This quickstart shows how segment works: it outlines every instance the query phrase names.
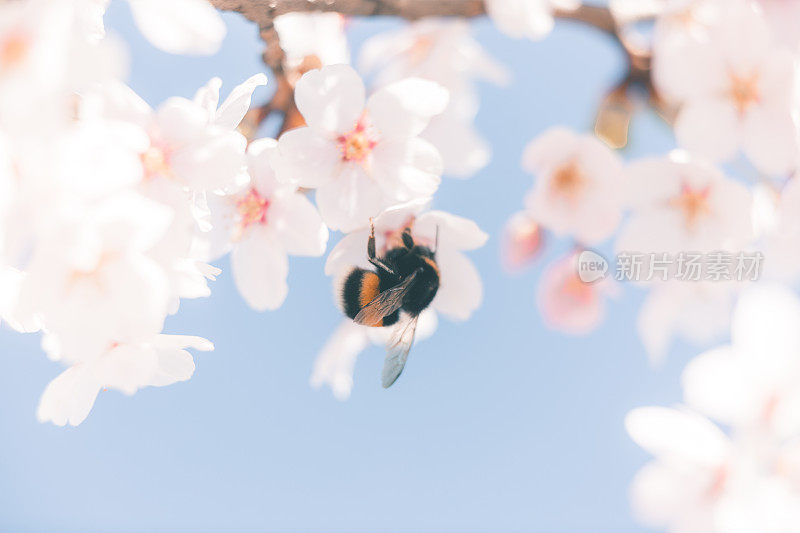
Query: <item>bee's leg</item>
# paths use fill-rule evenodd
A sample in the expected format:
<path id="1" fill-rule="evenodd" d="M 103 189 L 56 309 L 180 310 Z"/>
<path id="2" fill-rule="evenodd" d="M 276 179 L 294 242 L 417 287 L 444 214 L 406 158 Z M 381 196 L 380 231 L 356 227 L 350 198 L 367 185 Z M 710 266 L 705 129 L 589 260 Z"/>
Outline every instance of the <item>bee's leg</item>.
<path id="1" fill-rule="evenodd" d="M 406 227 L 402 234 L 402 242 L 406 248 L 410 249 L 414 247 L 414 242 L 410 227 Z"/>
<path id="2" fill-rule="evenodd" d="M 386 272 L 394 276 L 396 276 L 395 272 L 382 261 L 377 258 L 374 230 L 374 225 L 371 218 L 370 221 L 370 235 L 368 240 L 367 251 L 368 261 L 377 268 Z"/>

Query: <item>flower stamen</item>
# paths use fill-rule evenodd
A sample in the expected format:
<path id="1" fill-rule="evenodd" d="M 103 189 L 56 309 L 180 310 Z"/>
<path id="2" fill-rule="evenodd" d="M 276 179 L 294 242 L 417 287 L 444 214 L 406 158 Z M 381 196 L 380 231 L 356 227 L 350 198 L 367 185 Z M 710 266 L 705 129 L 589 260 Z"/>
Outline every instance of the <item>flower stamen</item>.
<path id="1" fill-rule="evenodd" d="M 681 211 L 688 229 L 693 230 L 701 218 L 707 216 L 711 211 L 708 200 L 711 188 L 707 186 L 698 189 L 684 183 L 681 188 L 681 193 L 670 201 L 670 206 Z"/>
<path id="2" fill-rule="evenodd" d="M 348 133 L 339 137 L 338 140 L 343 160 L 348 161 L 363 162 L 375 147 L 377 142 L 371 134 L 363 118 L 356 124 L 354 129 Z"/>
<path id="3" fill-rule="evenodd" d="M 241 218 L 238 227 L 239 235 L 247 228 L 255 224 L 266 224 L 267 220 L 267 212 L 270 204 L 269 200 L 265 198 L 255 189 L 251 188 L 247 193 L 236 202 L 236 208 Z"/>
<path id="4" fill-rule="evenodd" d="M 760 93 L 759 83 L 760 79 L 758 73 L 753 73 L 749 75 L 740 76 L 732 72 L 729 74 L 730 80 L 730 84 L 728 96 L 739 113 L 744 114 L 751 106 L 759 101 L 761 96 Z"/>

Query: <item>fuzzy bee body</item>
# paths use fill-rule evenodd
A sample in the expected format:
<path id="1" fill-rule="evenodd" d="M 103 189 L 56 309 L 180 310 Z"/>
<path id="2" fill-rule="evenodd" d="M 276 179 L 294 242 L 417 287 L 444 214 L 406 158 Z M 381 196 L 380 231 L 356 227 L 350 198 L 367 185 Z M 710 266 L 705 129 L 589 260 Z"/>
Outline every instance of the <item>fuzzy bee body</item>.
<path id="1" fill-rule="evenodd" d="M 389 250 L 381 257 L 376 257 L 374 231 L 370 235 L 367 250 L 368 260 L 376 267 L 375 271 L 358 268 L 351 270 L 342 282 L 341 299 L 342 307 L 346 315 L 357 323 L 373 327 L 396 327 L 395 334 L 387 347 L 387 356 L 383 372 L 383 387 L 389 387 L 399 376 L 403 369 L 413 340 L 419 314 L 431 304 L 439 288 L 440 277 L 435 258 L 435 251 L 426 246 L 415 243 L 408 228 L 402 233 L 402 245 Z"/>

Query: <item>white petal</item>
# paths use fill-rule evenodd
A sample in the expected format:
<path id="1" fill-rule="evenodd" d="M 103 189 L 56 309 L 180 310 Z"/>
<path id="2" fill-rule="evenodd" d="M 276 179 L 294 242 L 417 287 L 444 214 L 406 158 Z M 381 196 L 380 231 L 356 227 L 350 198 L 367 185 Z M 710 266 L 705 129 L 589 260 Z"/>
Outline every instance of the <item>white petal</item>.
<path id="1" fill-rule="evenodd" d="M 640 446 L 655 456 L 670 459 L 691 461 L 698 465 L 712 467 L 721 463 L 728 452 L 729 443 L 724 433 L 707 419 L 694 413 L 659 407 L 642 407 L 629 412 L 625 419 L 625 426 L 632 439 Z"/>
<path id="2" fill-rule="evenodd" d="M 190 379 L 195 370 L 195 364 L 192 355 L 185 350 L 179 349 L 162 349 L 157 352 L 158 358 L 157 369 L 155 373 L 151 378 L 150 386 L 165 386 Z"/>
<path id="3" fill-rule="evenodd" d="M 342 401 L 349 398 L 353 384 L 353 371 L 357 356 L 366 348 L 368 341 L 366 327 L 360 326 L 349 320 L 344 320 L 325 345 L 315 361 L 310 381 L 311 387 L 318 388 L 325 384 L 329 385 L 335 397 Z"/>
<path id="4" fill-rule="evenodd" d="M 241 121 L 250 107 L 252 99 L 252 95 L 256 88 L 267 84 L 267 77 L 262 72 L 253 76 L 233 89 L 231 93 L 216 112 L 216 117 L 215 124 L 223 128 L 234 129 L 238 127 Z"/>
<path id="5" fill-rule="evenodd" d="M 735 310 L 732 321 L 732 341 L 736 351 L 752 360 L 753 367 L 759 369 L 759 373 L 777 380 L 797 361 L 797 355 L 800 351 L 800 302 L 791 290 L 778 285 L 761 283 L 742 294 Z"/>
<path id="6" fill-rule="evenodd" d="M 756 167 L 764 173 L 774 175 L 781 174 L 785 175 L 796 169 L 798 160 L 798 137 L 797 128 L 789 112 L 789 108 L 773 110 L 755 110 L 749 114 L 744 125 L 744 152 Z"/>
<path id="7" fill-rule="evenodd" d="M 172 97 L 160 105 L 156 113 L 156 119 L 158 126 L 158 135 L 162 137 L 173 146 L 190 142 L 202 136 L 209 118 L 205 109 L 194 102 L 184 98 Z"/>
<path id="8" fill-rule="evenodd" d="M 419 216 L 414 225 L 414 234 L 425 236 L 433 242 L 438 227 L 439 242 L 450 248 L 461 250 L 472 250 L 482 247 L 490 236 L 481 230 L 474 221 L 442 211 L 430 211 Z"/>
<path id="9" fill-rule="evenodd" d="M 214 77 L 204 86 L 199 89 L 194 95 L 193 102 L 204 109 L 207 113 L 209 122 L 212 122 L 216 115 L 219 102 L 219 94 L 222 84 L 222 80 L 218 77 Z"/>
<path id="10" fill-rule="evenodd" d="M 752 384 L 746 369 L 735 356 L 729 347 L 722 347 L 704 353 L 694 358 L 684 369 L 681 379 L 686 403 L 701 412 L 724 424 L 734 423 L 749 415 L 752 411 L 760 406 L 754 401 Z"/>
<path id="11" fill-rule="evenodd" d="M 276 309 L 281 306 L 288 292 L 288 286 L 286 281 L 288 273 L 288 258 L 281 244 L 265 230 L 260 228 L 251 228 L 233 250 L 231 254 L 231 263 L 234 279 L 241 295 L 252 308 L 259 311 Z"/>
<path id="12" fill-rule="evenodd" d="M 435 146 L 442 156 L 445 174 L 459 178 L 466 178 L 473 175 L 488 164 L 491 156 L 491 150 L 485 139 L 481 137 L 472 122 L 463 120 L 459 121 L 446 114 L 434 117 L 420 136 Z"/>
<path id="13" fill-rule="evenodd" d="M 286 183 L 297 183 L 300 187 L 313 188 L 320 187 L 330 182 L 333 178 L 342 161 L 342 155 L 334 142 L 308 127 L 301 127 L 286 132 L 278 139 L 278 147 L 280 155 L 280 162 L 278 166 L 274 167 L 279 180 Z"/>
<path id="14" fill-rule="evenodd" d="M 95 374 L 97 378 L 104 387 L 117 389 L 128 395 L 134 394 L 137 390 L 150 384 L 151 378 L 155 373 L 158 367 L 158 359 L 155 351 L 151 345 L 134 345 L 122 344 L 110 350 L 93 363 L 95 367 Z"/>
<path id="15" fill-rule="evenodd" d="M 435 82 L 418 78 L 407 78 L 401 81 L 393 83 L 375 92 L 369 99 L 367 103 L 370 120 L 384 138 L 405 138 L 418 135 L 424 130 L 432 116 L 442 113 L 446 107 L 449 99 L 448 91 L 442 86 Z"/>
<path id="16" fill-rule="evenodd" d="M 373 152 L 373 175 L 387 195 L 396 203 L 431 196 L 436 192 L 441 181 L 441 175 L 443 168 L 441 157 L 434 146 L 420 138 L 412 138 L 401 140 L 387 140 L 379 143 Z"/>
<path id="17" fill-rule="evenodd" d="M 204 190 L 224 189 L 235 185 L 245 166 L 245 155 L 246 139 L 236 131 L 229 131 L 219 135 L 208 136 L 175 153 L 171 161 L 174 172 L 186 185 L 193 189 Z"/>
<path id="18" fill-rule="evenodd" d="M 360 266 L 367 269 L 369 265 L 366 259 L 366 250 L 369 231 L 365 229 L 350 232 L 342 238 L 330 252 L 326 261 L 325 268 L 325 274 L 331 276 L 339 275 L 355 266 Z"/>
<path id="19" fill-rule="evenodd" d="M 480 275 L 473 263 L 465 256 L 461 252 L 441 250 L 437 255 L 437 263 L 440 269 L 441 276 L 440 287 L 432 305 L 436 310 L 446 315 L 451 319 L 460 321 L 467 320 L 480 305 L 483 297 L 483 287 Z"/>
<path id="20" fill-rule="evenodd" d="M 226 32 L 225 24 L 216 9 L 206 0 L 170 0 L 166 2 L 162 0 L 129 0 L 134 18 L 140 30 L 152 44 L 165 51 L 177 54 L 213 54 L 219 49 Z"/>
<path id="21" fill-rule="evenodd" d="M 100 388 L 100 384 L 86 365 L 77 365 L 68 369 L 48 384 L 40 400 L 37 412 L 37 417 L 40 422 L 51 422 L 56 425 L 63 426 L 69 423 L 75 427 L 85 420 L 92 408 Z"/>
<path id="22" fill-rule="evenodd" d="M 268 217 L 275 217 L 268 222 L 277 233 L 286 250 L 290 255 L 313 256 L 321 256 L 325 251 L 328 238 L 328 230 L 315 206 L 303 194 L 291 192 L 276 197 L 274 205 L 269 208 Z"/>
<path id="23" fill-rule="evenodd" d="M 277 141 L 270 138 L 262 138 L 250 142 L 247 148 L 247 153 L 248 169 L 251 176 L 252 185 L 263 197 L 271 197 L 275 191 L 283 186 L 276 175 L 276 167 L 280 155 L 277 146 Z"/>
<path id="24" fill-rule="evenodd" d="M 722 100 L 712 99 L 705 99 L 692 102 L 684 106 L 676 120 L 675 129 L 676 136 L 680 145 L 688 150 L 696 152 L 716 161 L 726 160 L 734 156 L 741 143 L 741 126 L 739 117 L 735 109 Z"/>
<path id="25" fill-rule="evenodd" d="M 367 225 L 369 218 L 375 216 L 383 206 L 383 196 L 380 189 L 374 181 L 367 176 L 360 165 L 348 164 L 334 180 L 320 188 L 316 192 L 316 200 L 321 216 L 330 229 L 348 232 Z"/>
<path id="26" fill-rule="evenodd" d="M 312 70 L 303 75 L 296 85 L 295 100 L 298 108 L 310 127 L 332 134 L 344 134 L 353 129 L 364 110 L 365 90 L 363 82 L 352 67 L 345 65 L 333 65 L 318 69 Z"/>

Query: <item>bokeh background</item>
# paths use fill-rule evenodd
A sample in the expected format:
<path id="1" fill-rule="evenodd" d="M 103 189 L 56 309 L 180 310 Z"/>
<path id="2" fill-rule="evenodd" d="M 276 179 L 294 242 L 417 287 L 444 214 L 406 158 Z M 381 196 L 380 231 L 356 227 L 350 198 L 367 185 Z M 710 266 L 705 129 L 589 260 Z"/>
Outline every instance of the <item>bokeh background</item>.
<path id="1" fill-rule="evenodd" d="M 444 179 L 435 206 L 476 220 L 492 237 L 484 248 L 472 254 L 485 282 L 485 303 L 467 324 L 442 323 L 434 337 L 415 346 L 404 377 L 387 392 L 379 386 L 383 350 L 372 346 L 357 362 L 353 394 L 347 402 L 336 401 L 328 389 L 312 390 L 307 383 L 315 356 L 341 319 L 331 297 L 330 280 L 323 275 L 324 259 L 291 258 L 290 295 L 281 309 L 267 314 L 250 311 L 236 292 L 226 262 L 209 299 L 184 301 L 178 315 L 169 319 L 167 332 L 202 335 L 215 342 L 217 351 L 196 355 L 197 371 L 190 381 L 161 389 L 149 388 L 132 397 L 102 391 L 89 418 L 76 429 L 37 423 L 35 412 L 40 393 L 62 368 L 44 357 L 38 335 L 22 336 L 4 328 L 0 332 L 0 531 L 115 532 L 245 531 L 370 533 L 379 532 L 642 532 L 629 513 L 627 485 L 647 457 L 625 434 L 623 416 L 635 406 L 678 402 L 680 369 L 699 348 L 677 344 L 662 368 L 651 368 L 634 328 L 643 293 L 624 286 L 598 333 L 572 338 L 546 329 L 535 305 L 536 284 L 544 264 L 566 252 L 570 243 L 551 240 L 537 266 L 513 276 L 500 267 L 500 235 L 507 216 L 522 207 L 522 196 L 533 180 L 518 167 L 523 147 L 532 138 L 554 124 L 590 130 L 600 99 L 624 72 L 623 56 L 609 39 L 591 28 L 563 21 L 544 42 L 514 41 L 499 34 L 486 20 L 476 20 L 474 30 L 484 47 L 514 73 L 509 87 L 480 86 L 482 107 L 476 124 L 494 147 L 491 164 L 470 180 Z M 224 79 L 223 93 L 263 68 L 256 28 L 237 14 L 225 14 L 229 35 L 217 56 L 198 58 L 174 57 L 154 49 L 134 28 L 126 2 L 114 2 L 107 16 L 107 26 L 131 45 L 131 86 L 153 106 L 173 95 L 189 96 L 215 74 Z M 635 121 L 627 158 L 664 152 L 673 146 L 672 133 L 653 116 L 642 112 Z M 353 20 L 348 30 L 353 51 L 376 32 L 400 26 L 400 20 Z M 272 88 L 258 90 L 255 102 L 265 101 Z"/>

